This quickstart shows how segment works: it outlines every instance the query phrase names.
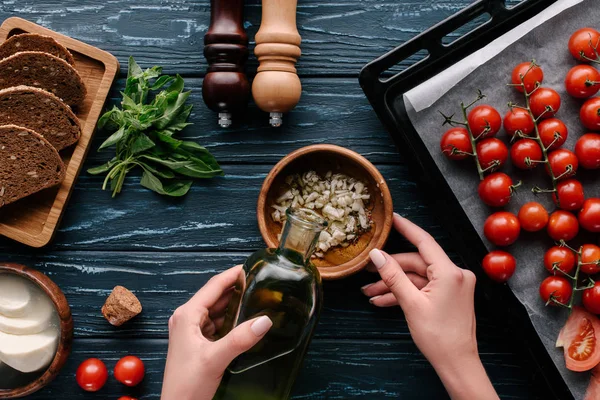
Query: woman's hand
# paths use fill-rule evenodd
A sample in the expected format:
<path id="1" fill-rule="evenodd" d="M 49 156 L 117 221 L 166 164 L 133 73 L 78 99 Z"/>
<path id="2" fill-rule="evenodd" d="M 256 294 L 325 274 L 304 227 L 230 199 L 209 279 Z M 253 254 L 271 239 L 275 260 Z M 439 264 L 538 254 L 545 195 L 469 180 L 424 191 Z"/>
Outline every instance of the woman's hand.
<path id="1" fill-rule="evenodd" d="M 498 398 L 486 374 L 478 354 L 474 305 L 475 275 L 470 271 L 459 268 L 451 261 L 444 251 L 429 234 L 408 220 L 395 214 L 394 227 L 407 239 L 417 247 L 418 253 L 404 253 L 391 256 L 377 249 L 371 251 L 371 259 L 383 280 L 364 287 L 363 291 L 374 305 L 384 307 L 399 304 L 403 310 L 414 342 L 436 370 L 452 399 L 494 399 Z"/>
<path id="2" fill-rule="evenodd" d="M 220 340 L 212 340 L 223 324 L 225 312 L 232 294 L 233 285 L 243 271 L 241 266 L 237 266 L 211 278 L 188 302 L 177 309 L 169 320 L 169 344 L 161 398 L 163 400 L 211 400 L 215 394 L 227 367 L 237 356 L 248 350 L 261 340 L 273 324 L 268 317 L 264 316 L 246 322 L 238 326 Z"/>

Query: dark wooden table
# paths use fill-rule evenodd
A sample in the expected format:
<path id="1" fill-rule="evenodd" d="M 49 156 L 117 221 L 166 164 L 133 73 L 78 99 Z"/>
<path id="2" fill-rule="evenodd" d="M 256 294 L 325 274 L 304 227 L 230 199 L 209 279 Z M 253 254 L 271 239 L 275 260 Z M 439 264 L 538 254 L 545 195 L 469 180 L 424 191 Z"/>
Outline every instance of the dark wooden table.
<path id="1" fill-rule="evenodd" d="M 194 126 L 185 130 L 186 135 L 209 148 L 222 164 L 227 176 L 195 184 L 185 199 L 166 199 L 138 186 L 139 177 L 127 178 L 123 194 L 116 199 L 101 190 L 102 178 L 81 173 L 58 234 L 50 246 L 37 251 L 0 238 L 1 258 L 35 267 L 48 275 L 63 289 L 71 305 L 75 323 L 74 350 L 65 368 L 55 381 L 31 399 L 115 399 L 126 393 L 146 399 L 159 398 L 167 345 L 169 316 L 215 273 L 242 262 L 249 253 L 264 246 L 256 224 L 255 207 L 259 189 L 268 171 L 281 157 L 297 148 L 316 143 L 334 143 L 356 150 L 376 164 L 390 185 L 396 211 L 428 229 L 453 255 L 448 233 L 438 225 L 414 179 L 358 86 L 357 75 L 364 64 L 471 3 L 467 0 L 438 1 L 428 0 L 346 0 L 342 2 L 299 0 L 298 27 L 303 40 L 298 69 L 304 88 L 300 105 L 285 118 L 283 129 L 269 129 L 267 116 L 251 105 L 248 114 L 230 130 L 217 129 L 216 116 L 204 106 L 201 96 L 202 77 L 207 66 L 202 54 L 202 40 L 209 23 L 210 6 L 208 0 L 7 0 L 0 2 L 0 18 L 19 16 L 114 53 L 122 64 L 122 74 L 113 87 L 110 103 L 115 103 L 123 86 L 128 55 L 133 55 L 142 66 L 163 65 L 165 73 L 181 73 L 192 92 Z M 346 280 L 325 283 L 325 304 L 319 326 L 294 391 L 295 399 L 435 399 L 448 397 L 434 371 L 413 343 L 400 309 L 374 309 L 358 289 L 376 278 L 366 271 Z M 531 399 L 545 396 L 545 385 L 533 367 L 517 331 L 495 314 L 481 292 L 476 297 L 480 355 L 502 399 Z M 136 354 L 144 360 L 148 371 L 143 385 L 130 391 L 111 378 L 103 390 L 95 394 L 83 393 L 75 383 L 74 374 L 79 362 L 90 357 L 101 357 L 110 369 L 124 354 Z M 119 329 L 111 326 L 101 317 L 100 308 L 112 288 L 120 283 L 137 293 L 144 306 L 143 315 Z M 260 1 L 248 0 L 246 8 L 246 24 L 251 41 L 260 23 Z M 105 134 L 98 133 L 83 169 L 107 160 L 111 152 L 95 153 Z M 404 251 L 411 248 L 402 238 L 391 236 L 390 251 Z M 248 71 L 256 70 L 256 60 L 250 59 Z"/>

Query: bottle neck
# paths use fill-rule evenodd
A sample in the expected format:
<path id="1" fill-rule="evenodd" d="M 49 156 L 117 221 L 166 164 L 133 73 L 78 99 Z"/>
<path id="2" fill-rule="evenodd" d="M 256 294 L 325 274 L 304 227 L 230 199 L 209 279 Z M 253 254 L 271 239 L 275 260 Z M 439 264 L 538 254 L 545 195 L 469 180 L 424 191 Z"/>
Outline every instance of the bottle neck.
<path id="1" fill-rule="evenodd" d="M 297 217 L 288 213 L 281 235 L 280 244 L 277 251 L 281 254 L 285 254 L 285 250 L 292 250 L 301 256 L 304 264 L 308 263 L 315 250 L 318 239 L 323 226 L 297 218 Z"/>

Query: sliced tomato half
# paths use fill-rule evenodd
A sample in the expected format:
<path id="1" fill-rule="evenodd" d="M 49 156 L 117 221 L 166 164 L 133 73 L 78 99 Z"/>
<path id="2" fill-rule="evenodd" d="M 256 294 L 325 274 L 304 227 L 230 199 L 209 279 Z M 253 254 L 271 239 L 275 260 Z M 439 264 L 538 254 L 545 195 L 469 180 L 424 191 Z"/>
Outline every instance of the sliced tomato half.
<path id="1" fill-rule="evenodd" d="M 569 370 L 578 372 L 590 370 L 600 363 L 600 321 L 598 317 L 586 311 L 580 307 L 574 307 L 572 312 L 565 325 L 560 332 L 556 343 L 556 347 L 563 347 L 566 365 Z"/>
<path id="2" fill-rule="evenodd" d="M 600 366 L 596 366 L 592 371 L 592 374 L 589 385 L 587 389 L 586 394 L 584 400 L 596 400 L 600 399 Z"/>

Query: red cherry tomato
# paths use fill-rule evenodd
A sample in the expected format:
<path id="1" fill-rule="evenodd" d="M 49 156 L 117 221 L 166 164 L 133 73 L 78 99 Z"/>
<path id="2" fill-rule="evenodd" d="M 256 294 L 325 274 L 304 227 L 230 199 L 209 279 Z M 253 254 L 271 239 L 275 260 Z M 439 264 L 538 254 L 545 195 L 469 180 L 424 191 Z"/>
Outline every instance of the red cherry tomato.
<path id="1" fill-rule="evenodd" d="M 567 241 L 572 240 L 577 234 L 579 230 L 579 224 L 575 215 L 567 211 L 561 210 L 557 210 L 551 214 L 548 222 L 547 229 L 549 236 L 556 241 L 562 240 Z"/>
<path id="2" fill-rule="evenodd" d="M 559 149 L 555 150 L 548 154 L 548 160 L 553 174 L 555 178 L 560 179 L 564 179 L 573 176 L 577 171 L 579 165 L 579 161 L 576 155 L 572 151 L 565 149 Z M 547 170 L 548 173 L 548 167 Z"/>
<path id="3" fill-rule="evenodd" d="M 523 205 L 520 210 L 518 214 L 518 218 L 521 226 L 525 231 L 534 232 L 541 230 L 546 227 L 549 219 L 548 213 L 542 204 L 535 202 L 528 202 Z"/>
<path id="4" fill-rule="evenodd" d="M 572 34 L 569 40 L 568 47 L 570 52 L 577 60 L 586 62 L 590 59 L 595 60 L 597 57 L 594 48 L 598 46 L 600 39 L 600 33 L 596 30 L 592 28 L 581 28 Z"/>
<path id="5" fill-rule="evenodd" d="M 525 86 L 525 90 L 529 93 L 537 86 L 541 85 L 544 75 L 542 70 L 538 65 L 532 66 L 532 62 L 524 62 L 519 64 L 513 69 L 512 74 L 512 83 L 516 85 L 521 85 L 522 82 Z M 514 86 L 519 92 L 523 92 L 523 86 Z"/>
<path id="6" fill-rule="evenodd" d="M 108 375 L 108 371 L 104 363 L 100 360 L 96 358 L 90 358 L 80 364 L 76 372 L 76 380 L 78 384 L 84 391 L 95 392 L 101 389 L 107 381 Z"/>
<path id="7" fill-rule="evenodd" d="M 145 368 L 142 360 L 135 356 L 125 356 L 119 360 L 115 366 L 114 375 L 117 380 L 125 385 L 130 387 L 138 385 L 143 380 L 145 373 Z"/>
<path id="8" fill-rule="evenodd" d="M 580 223 L 583 228 L 590 232 L 600 232 L 600 198 L 589 198 L 584 202 L 581 210 L 578 217 Z"/>
<path id="9" fill-rule="evenodd" d="M 583 295 L 583 304 L 586 310 L 592 313 L 596 314 L 600 314 L 600 282 L 595 282 L 593 287 L 588 289 L 584 290 Z"/>
<path id="10" fill-rule="evenodd" d="M 544 258 L 544 265 L 547 270 L 554 275 L 561 273 L 556 270 L 557 269 L 567 274 L 568 274 L 574 269 L 577 260 L 574 253 L 569 248 L 558 246 L 554 246 L 545 253 Z"/>
<path id="11" fill-rule="evenodd" d="M 500 283 L 505 282 L 514 274 L 516 265 L 516 260 L 511 254 L 503 251 L 495 250 L 497 251 L 492 251 L 485 256 L 482 263 L 483 268 L 487 275 L 493 280 Z"/>
<path id="12" fill-rule="evenodd" d="M 596 169 L 600 168 L 600 134 L 588 133 L 581 136 L 578 140 L 575 146 L 575 153 L 582 167 L 588 169 Z"/>
<path id="13" fill-rule="evenodd" d="M 502 166 L 506 161 L 508 157 L 508 150 L 505 144 L 497 138 L 486 138 L 476 144 L 477 156 L 482 168 L 484 169 L 491 168 L 488 170 L 492 171 L 496 170 Z"/>
<path id="14" fill-rule="evenodd" d="M 502 122 L 501 116 L 496 109 L 488 105 L 480 105 L 473 108 L 468 115 L 468 123 L 472 133 L 475 138 L 480 139 L 487 138 L 495 136 L 500 129 Z"/>
<path id="15" fill-rule="evenodd" d="M 538 131 L 541 139 L 544 146 L 548 150 L 552 150 L 556 149 L 560 147 L 564 144 L 567 139 L 568 135 L 568 130 L 565 124 L 560 120 L 556 118 L 552 118 L 543 120 L 539 123 L 538 127 Z"/>
<path id="16" fill-rule="evenodd" d="M 128 396 L 122 396 L 117 400 L 136 400 L 138 399 Z"/>
<path id="17" fill-rule="evenodd" d="M 557 193 L 553 194 L 554 203 L 562 209 L 571 211 L 578 210 L 582 207 L 585 199 L 584 196 L 584 192 L 582 184 L 576 179 L 561 180 L 557 185 Z"/>
<path id="18" fill-rule="evenodd" d="M 507 246 L 513 243 L 517 240 L 520 233 L 520 224 L 518 218 L 510 212 L 500 211 L 489 216 L 484 223 L 484 233 L 487 239 L 495 245 L 500 246 Z"/>
<path id="19" fill-rule="evenodd" d="M 504 118 L 504 123 L 503 123 L 505 131 L 510 137 L 514 136 L 517 131 L 520 131 L 521 135 L 528 136 L 534 131 L 534 123 L 528 111 L 521 108 L 517 108 L 515 107 L 508 111 Z"/>
<path id="20" fill-rule="evenodd" d="M 598 333 L 600 330 L 600 320 L 594 315 L 584 310 L 583 308 L 575 306 L 572 311 L 565 325 L 560 332 L 556 344 L 557 347 L 563 347 L 566 367 L 571 371 L 580 372 L 590 370 L 600 363 L 600 337 Z M 599 398 L 592 395 L 591 397 L 585 397 L 590 400 Z"/>
<path id="21" fill-rule="evenodd" d="M 460 160 L 469 157 L 472 152 L 472 146 L 467 129 L 459 127 L 452 128 L 445 132 L 441 140 L 440 147 L 444 155 L 450 159 L 455 160 Z"/>
<path id="22" fill-rule="evenodd" d="M 506 173 L 496 172 L 498 173 L 493 173 L 485 177 L 480 183 L 478 189 L 479 196 L 486 205 L 493 207 L 501 207 L 508 204 L 514 190 L 513 181 Z"/>
<path id="23" fill-rule="evenodd" d="M 514 143 L 511 148 L 510 153 L 512 162 L 517 168 L 524 169 L 534 169 L 542 159 L 543 155 L 540 147 L 536 141 L 531 139 L 521 139 Z"/>
<path id="24" fill-rule="evenodd" d="M 600 247 L 593 244 L 584 244 L 581 248 L 581 271 L 587 274 L 597 274 L 600 270 Z"/>
<path id="25" fill-rule="evenodd" d="M 575 98 L 588 98 L 595 95 L 600 89 L 600 71 L 589 65 L 577 65 L 568 72 L 565 79 L 565 86 L 568 93 Z"/>
<path id="26" fill-rule="evenodd" d="M 580 119 L 582 123 L 587 129 L 596 131 L 600 129 L 600 97 L 595 97 L 587 100 L 582 106 L 580 110 Z"/>
<path id="27" fill-rule="evenodd" d="M 572 294 L 572 287 L 570 282 L 567 278 L 560 276 L 550 276 L 543 280 L 539 290 L 542 300 L 548 305 L 557 306 L 556 302 L 567 305 Z M 551 300 L 552 297 L 555 301 Z"/>
<path id="28" fill-rule="evenodd" d="M 530 107 L 533 114 L 537 119 L 539 117 L 544 118 L 552 118 L 560 108 L 561 102 L 560 96 L 554 89 L 542 87 L 536 90 L 530 97 Z"/>

